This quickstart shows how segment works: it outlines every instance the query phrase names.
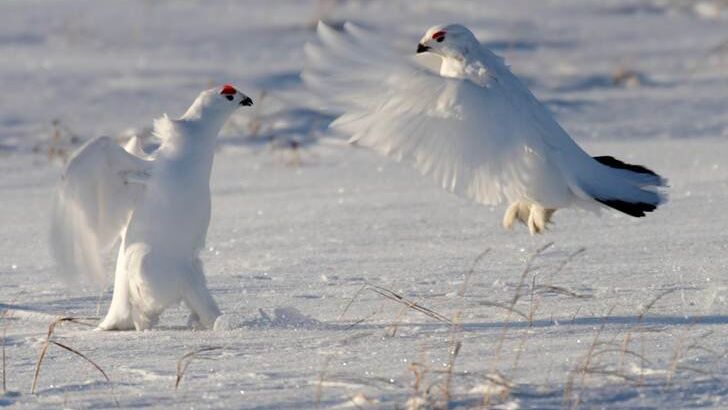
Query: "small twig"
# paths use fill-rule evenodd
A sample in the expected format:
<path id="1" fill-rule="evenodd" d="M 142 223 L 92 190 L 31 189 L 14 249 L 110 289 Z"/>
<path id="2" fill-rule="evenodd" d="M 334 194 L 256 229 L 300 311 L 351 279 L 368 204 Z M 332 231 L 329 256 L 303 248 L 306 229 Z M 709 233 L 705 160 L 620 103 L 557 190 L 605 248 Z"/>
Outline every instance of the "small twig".
<path id="1" fill-rule="evenodd" d="M 223 348 L 215 345 L 210 347 L 206 347 L 193 351 L 185 353 L 182 357 L 178 360 L 176 370 L 176 378 L 174 387 L 176 391 L 177 390 L 186 371 L 193 358 L 197 355 L 201 353 L 213 351 L 218 350 Z"/>

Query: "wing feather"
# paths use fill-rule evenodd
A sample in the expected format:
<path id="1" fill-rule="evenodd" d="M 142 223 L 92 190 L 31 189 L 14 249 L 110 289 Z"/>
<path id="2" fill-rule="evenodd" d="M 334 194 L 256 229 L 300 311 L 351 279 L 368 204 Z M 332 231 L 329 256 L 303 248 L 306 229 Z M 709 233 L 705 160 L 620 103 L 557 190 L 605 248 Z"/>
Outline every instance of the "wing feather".
<path id="1" fill-rule="evenodd" d="M 137 200 L 145 188 L 139 182 L 149 175 L 152 163 L 133 155 L 107 137 L 101 137 L 90 141 L 76 152 L 65 169 L 56 193 L 51 231 L 51 250 L 59 266 L 59 270 L 67 279 L 79 276 L 88 278 L 102 284 L 104 280 L 101 253 L 116 241 L 126 224 Z"/>
<path id="2" fill-rule="evenodd" d="M 429 175 L 447 190 L 485 204 L 495 204 L 527 197 L 534 178 L 553 178 L 558 171 L 545 160 L 545 144 L 534 133 L 533 126 L 518 120 L 514 115 L 513 101 L 506 88 L 494 77 L 484 83 L 442 77 L 411 58 L 403 57 L 364 30 L 349 24 L 345 25 L 343 32 L 337 32 L 322 24 L 319 28 L 319 42 L 307 45 L 308 66 L 303 75 L 303 80 L 321 96 L 330 96 L 332 108 L 337 106 L 341 115 L 331 124 L 332 128 L 350 136 L 351 143 L 372 148 L 381 153 L 412 165 L 424 174 Z"/>

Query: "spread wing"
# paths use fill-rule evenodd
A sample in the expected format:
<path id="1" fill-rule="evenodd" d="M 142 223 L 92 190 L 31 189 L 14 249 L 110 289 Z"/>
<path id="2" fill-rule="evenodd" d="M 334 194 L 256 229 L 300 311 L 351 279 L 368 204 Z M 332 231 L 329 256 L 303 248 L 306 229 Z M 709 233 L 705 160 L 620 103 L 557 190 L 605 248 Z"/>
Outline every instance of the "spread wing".
<path id="1" fill-rule="evenodd" d="M 108 137 L 100 137 L 87 143 L 76 152 L 66 167 L 58 187 L 55 200 L 51 232 L 51 250 L 59 266 L 60 272 L 67 277 L 83 276 L 102 283 L 103 277 L 101 253 L 116 241 L 126 224 L 137 200 L 144 190 L 144 180 L 148 178 L 152 163 L 128 152 Z"/>
<path id="2" fill-rule="evenodd" d="M 411 164 L 423 173 L 431 176 L 446 189 L 485 204 L 497 204 L 504 200 L 512 201 L 535 195 L 534 189 L 544 190 L 546 195 L 562 195 L 563 187 L 559 193 L 547 192 L 551 186 L 564 184 L 560 171 L 548 161 L 549 148 L 532 122 L 524 119 L 516 104 L 520 104 L 510 85 L 497 78 L 507 69 L 499 59 L 493 67 L 481 67 L 483 72 L 474 72 L 472 80 L 445 78 L 413 59 L 396 52 L 385 42 L 368 32 L 350 24 L 345 25 L 344 32 L 338 32 L 320 23 L 317 42 L 308 44 L 306 49 L 308 66 L 302 75 L 305 83 L 324 99 L 329 96 L 329 107 L 342 113 L 332 124 L 333 128 L 351 136 L 351 142 L 372 148 L 381 153 Z"/>

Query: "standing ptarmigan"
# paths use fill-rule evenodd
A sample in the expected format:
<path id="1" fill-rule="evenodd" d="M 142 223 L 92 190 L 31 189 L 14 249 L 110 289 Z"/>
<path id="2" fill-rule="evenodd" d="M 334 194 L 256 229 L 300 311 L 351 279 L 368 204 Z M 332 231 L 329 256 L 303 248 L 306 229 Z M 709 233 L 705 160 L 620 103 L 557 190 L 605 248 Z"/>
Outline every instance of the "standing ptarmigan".
<path id="1" fill-rule="evenodd" d="M 157 322 L 160 314 L 170 305 L 183 301 L 191 310 L 189 324 L 211 328 L 220 312 L 207 287 L 199 252 L 203 248 L 210 219 L 211 200 L 209 183 L 217 135 L 228 118 L 238 107 L 252 105 L 251 99 L 230 85 L 203 91 L 181 118 L 173 120 L 165 116 L 155 121 L 154 132 L 162 143 L 152 155 L 146 155 L 134 142 L 123 148 L 106 136 L 88 142 L 76 152 L 65 169 L 58 189 L 51 232 L 51 247 L 62 273 L 103 280 L 101 252 L 120 240 L 111 306 L 105 318 L 97 328 L 104 330 L 149 329 Z"/>
<path id="2" fill-rule="evenodd" d="M 579 147 L 556 121 L 552 115 L 511 72 L 502 59 L 480 44 L 470 30 L 458 24 L 431 27 L 417 45 L 417 55 L 402 55 L 393 49 L 390 38 L 381 38 L 348 22 L 341 33 L 321 23 L 318 28 L 318 40 L 306 46 L 308 65 L 302 76 L 307 85 L 329 103 L 330 110 L 340 115 L 330 127 L 352 137 L 349 141 L 411 164 L 423 173 L 431 176 L 446 189 L 484 204 L 509 203 L 502 224 L 509 229 L 517 219 L 527 225 L 531 234 L 542 233 L 556 209 L 571 207 L 597 211 L 603 207 L 610 207 L 634 217 L 641 217 L 657 208 L 666 199 L 660 189 L 667 184 L 663 178 L 645 167 L 625 163 L 610 156 L 592 157 Z M 439 56 L 435 63 L 427 55 Z"/>

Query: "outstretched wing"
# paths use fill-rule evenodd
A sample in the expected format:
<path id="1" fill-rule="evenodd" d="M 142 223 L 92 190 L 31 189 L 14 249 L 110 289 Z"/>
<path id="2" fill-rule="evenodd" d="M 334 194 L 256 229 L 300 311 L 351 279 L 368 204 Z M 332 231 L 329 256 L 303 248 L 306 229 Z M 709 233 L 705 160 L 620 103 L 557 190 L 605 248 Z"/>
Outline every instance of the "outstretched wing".
<path id="1" fill-rule="evenodd" d="M 499 81 L 500 70 L 507 70 L 506 66 L 482 67 L 482 72 L 474 73 L 474 80 L 444 78 L 416 61 L 397 53 L 387 44 L 366 31 L 349 24 L 340 33 L 320 23 L 317 42 L 306 46 L 308 66 L 303 75 L 304 81 L 322 97 L 331 96 L 330 106 L 344 113 L 332 124 L 333 128 L 352 136 L 350 141 L 411 164 L 423 173 L 431 176 L 446 189 L 485 204 L 497 204 L 504 200 L 512 201 L 534 195 L 533 188 L 547 192 L 553 185 L 564 184 L 559 170 L 546 160 L 547 147 L 531 123 L 520 118 L 511 90 Z M 563 186 L 559 192 L 550 195 L 563 195 Z"/>
<path id="2" fill-rule="evenodd" d="M 60 272 L 68 278 L 79 276 L 89 278 L 99 283 L 103 282 L 101 253 L 116 241 L 125 226 L 138 198 L 144 189 L 144 181 L 149 175 L 152 163 L 131 154 L 108 137 L 100 137 L 87 143 L 76 152 L 65 169 L 57 190 L 55 201 L 51 231 L 51 250 L 59 266 Z"/>

